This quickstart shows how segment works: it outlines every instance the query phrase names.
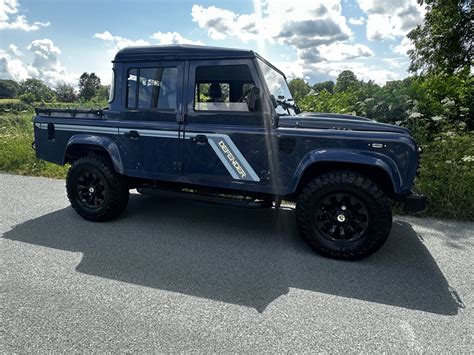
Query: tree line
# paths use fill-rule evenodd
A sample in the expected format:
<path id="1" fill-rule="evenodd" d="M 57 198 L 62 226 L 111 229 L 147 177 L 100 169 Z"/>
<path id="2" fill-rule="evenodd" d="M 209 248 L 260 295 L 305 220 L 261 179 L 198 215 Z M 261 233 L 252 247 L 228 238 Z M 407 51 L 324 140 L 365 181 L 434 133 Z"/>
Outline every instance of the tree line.
<path id="1" fill-rule="evenodd" d="M 56 101 L 70 103 L 81 101 L 107 101 L 109 96 L 109 86 L 101 84 L 100 78 L 94 73 L 90 73 L 84 72 L 80 77 L 78 83 L 78 91 L 73 85 L 62 82 L 57 83 L 55 87 L 51 88 L 42 81 L 38 79 L 30 78 L 20 82 L 12 80 L 0 80 L 0 98 L 17 98 L 29 104 L 41 102 L 51 102 Z"/>

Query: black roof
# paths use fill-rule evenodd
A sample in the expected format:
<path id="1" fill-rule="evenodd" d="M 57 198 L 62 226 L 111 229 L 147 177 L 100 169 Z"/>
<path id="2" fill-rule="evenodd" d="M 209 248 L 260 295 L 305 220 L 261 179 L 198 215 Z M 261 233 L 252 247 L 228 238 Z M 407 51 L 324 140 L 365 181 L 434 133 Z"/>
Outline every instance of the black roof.
<path id="1" fill-rule="evenodd" d="M 192 45 L 159 45 L 157 46 L 127 47 L 119 51 L 116 55 L 114 61 L 119 62 L 126 61 L 161 60 L 206 59 L 210 59 L 214 58 L 218 59 L 223 58 L 227 59 L 244 58 L 253 58 L 256 56 L 255 52 L 248 50 L 216 47 Z"/>

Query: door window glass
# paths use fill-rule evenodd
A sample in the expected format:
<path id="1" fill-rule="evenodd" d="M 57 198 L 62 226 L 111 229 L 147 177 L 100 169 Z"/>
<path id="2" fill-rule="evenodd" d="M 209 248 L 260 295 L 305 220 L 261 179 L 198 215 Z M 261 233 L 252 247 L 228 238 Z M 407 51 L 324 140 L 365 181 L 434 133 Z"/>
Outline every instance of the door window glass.
<path id="1" fill-rule="evenodd" d="M 252 88 L 255 87 L 248 65 L 227 65 L 225 66 L 201 66 L 196 68 L 195 85 L 194 109 L 200 111 L 231 111 L 250 112 L 247 100 Z"/>

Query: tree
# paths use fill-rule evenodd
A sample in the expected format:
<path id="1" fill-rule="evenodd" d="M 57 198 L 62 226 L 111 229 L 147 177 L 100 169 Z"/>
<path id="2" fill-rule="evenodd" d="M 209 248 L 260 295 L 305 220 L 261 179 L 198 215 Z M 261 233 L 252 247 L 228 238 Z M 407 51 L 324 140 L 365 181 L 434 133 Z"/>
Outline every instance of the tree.
<path id="1" fill-rule="evenodd" d="M 98 101 L 104 102 L 108 102 L 109 100 L 110 86 L 106 85 L 100 85 L 100 86 L 94 99 Z"/>
<path id="2" fill-rule="evenodd" d="M 328 91 L 329 93 L 333 93 L 335 84 L 333 81 L 325 81 L 325 82 L 313 84 L 313 90 L 317 93 L 318 93 L 324 90 Z"/>
<path id="3" fill-rule="evenodd" d="M 0 80 L 0 98 L 16 98 L 18 94 L 19 88 L 19 84 L 16 82 L 12 80 Z"/>
<path id="4" fill-rule="evenodd" d="M 407 36 L 413 43 L 414 49 L 407 51 L 411 60 L 410 71 L 422 74 L 441 74 L 450 75 L 461 72 L 464 72 L 468 74 L 473 63 L 473 41 L 474 35 L 473 30 L 474 16 L 472 12 L 472 0 L 418 0 L 419 4 L 426 5 L 427 12 L 425 16 L 424 23 L 418 26 L 410 32 Z"/>
<path id="5" fill-rule="evenodd" d="M 73 86 L 65 83 L 63 82 L 58 82 L 55 89 L 56 94 L 58 101 L 63 102 L 72 102 L 76 101 L 77 97 L 75 90 Z"/>
<path id="6" fill-rule="evenodd" d="M 288 85 L 294 99 L 297 102 L 303 98 L 307 95 L 308 95 L 311 89 L 310 85 L 303 79 L 301 79 L 297 78 L 290 81 Z"/>
<path id="7" fill-rule="evenodd" d="M 100 87 L 100 78 L 94 73 L 90 73 L 84 72 L 81 76 L 79 82 L 79 89 L 80 93 L 79 94 L 80 98 L 86 101 L 90 100 L 95 97 Z"/>
<path id="8" fill-rule="evenodd" d="M 54 100 L 55 95 L 53 91 L 40 80 L 36 79 L 30 79 L 25 80 L 20 83 L 19 95 L 32 94 L 28 96 L 29 99 L 33 98 L 34 102 L 38 102 L 42 101 L 46 102 Z"/>
<path id="9" fill-rule="evenodd" d="M 352 86 L 358 82 L 356 75 L 351 71 L 350 70 L 346 70 L 341 72 L 337 78 L 335 87 L 334 91 L 337 92 L 344 92 L 346 91 Z"/>

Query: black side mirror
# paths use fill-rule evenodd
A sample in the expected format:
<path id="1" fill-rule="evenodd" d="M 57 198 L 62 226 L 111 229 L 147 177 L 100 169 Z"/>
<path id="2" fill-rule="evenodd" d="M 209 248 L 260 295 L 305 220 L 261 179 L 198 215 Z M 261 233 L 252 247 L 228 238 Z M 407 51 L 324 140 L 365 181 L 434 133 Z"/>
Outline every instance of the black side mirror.
<path id="1" fill-rule="evenodd" d="M 258 108 L 259 103 L 260 99 L 260 91 L 258 87 L 252 87 L 247 97 L 247 104 L 250 111 L 256 111 Z"/>

